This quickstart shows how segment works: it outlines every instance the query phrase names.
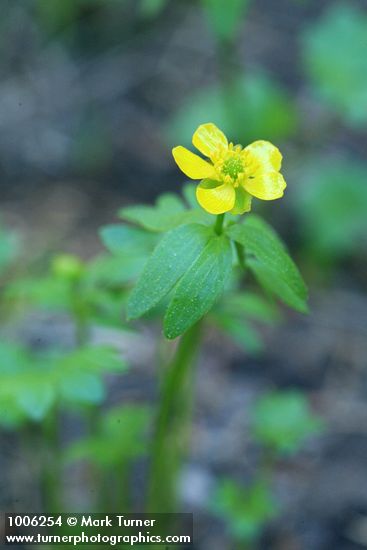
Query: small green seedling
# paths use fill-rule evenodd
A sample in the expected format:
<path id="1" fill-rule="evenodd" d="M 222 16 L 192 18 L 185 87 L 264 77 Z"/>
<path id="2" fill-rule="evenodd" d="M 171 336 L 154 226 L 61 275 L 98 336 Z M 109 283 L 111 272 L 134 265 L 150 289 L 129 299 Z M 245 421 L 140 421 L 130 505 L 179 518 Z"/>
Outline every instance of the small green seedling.
<path id="1" fill-rule="evenodd" d="M 246 548 L 248 544 L 253 542 L 258 539 L 267 523 L 276 516 L 278 509 L 277 505 L 273 496 L 266 484 L 260 481 L 256 482 L 249 486 L 244 486 L 230 479 L 223 479 L 219 482 L 211 501 L 210 510 L 224 521 L 229 535 L 233 541 L 237 543 L 239 548 Z"/>
<path id="2" fill-rule="evenodd" d="M 275 391 L 262 396 L 256 403 L 252 412 L 251 430 L 254 442 L 260 447 L 259 463 L 254 480 L 249 484 L 243 486 L 231 479 L 225 478 L 220 480 L 210 502 L 209 509 L 223 520 L 232 539 L 241 548 L 251 548 L 263 533 L 270 520 L 274 519 L 281 512 L 281 503 L 277 502 L 272 487 L 277 468 L 277 462 L 283 457 L 292 455 L 300 451 L 306 440 L 310 437 L 320 433 L 323 428 L 323 421 L 311 412 L 308 401 L 302 393 L 294 391 L 283 392 Z"/>
<path id="3" fill-rule="evenodd" d="M 311 412 L 309 404 L 306 398 L 302 393 L 294 391 L 284 392 L 280 392 L 274 391 L 261 398 L 256 404 L 254 408 L 252 422 L 252 432 L 255 440 L 272 454 L 276 455 L 291 454 L 298 452 L 307 438 L 320 432 L 323 428 L 323 422 Z"/>

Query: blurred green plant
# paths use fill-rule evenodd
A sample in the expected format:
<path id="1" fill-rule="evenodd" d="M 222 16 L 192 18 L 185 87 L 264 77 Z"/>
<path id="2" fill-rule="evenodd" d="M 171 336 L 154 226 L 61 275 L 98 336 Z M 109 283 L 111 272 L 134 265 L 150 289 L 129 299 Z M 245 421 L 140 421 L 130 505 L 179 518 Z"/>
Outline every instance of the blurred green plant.
<path id="1" fill-rule="evenodd" d="M 103 468 L 107 468 L 118 465 L 127 460 L 131 460 L 142 455 L 147 452 L 146 432 L 150 415 L 149 410 L 146 406 L 132 405 L 119 406 L 107 411 L 99 421 L 95 436 L 78 441 L 69 448 L 66 454 L 66 460 L 71 461 L 85 460 L 91 461 Z"/>
<path id="2" fill-rule="evenodd" d="M 247 353 L 257 354 L 264 349 L 263 341 L 259 332 L 253 325 L 257 323 L 267 324 L 272 326 L 280 321 L 281 315 L 275 303 L 253 292 L 246 292 L 238 288 L 227 295 L 224 300 L 220 300 L 209 316 L 208 321 L 218 328 L 230 337 L 232 341 Z"/>
<path id="3" fill-rule="evenodd" d="M 266 395 L 259 399 L 254 408 L 252 416 L 252 432 L 255 439 L 264 449 L 266 453 L 276 456 L 293 454 L 299 451 L 308 437 L 319 433 L 323 428 L 323 422 L 311 412 L 309 404 L 306 398 L 302 393 L 294 391 L 283 392 L 275 391 Z"/>
<path id="4" fill-rule="evenodd" d="M 313 159 L 306 165 L 301 176 L 302 184 L 294 195 L 294 201 L 300 223 L 300 227 L 306 254 L 316 259 L 322 265 L 328 264 L 332 266 L 336 262 L 357 253 L 366 241 L 367 223 L 366 213 L 367 209 L 367 166 L 356 159 L 348 158 L 324 157 Z"/>
<path id="5" fill-rule="evenodd" d="M 253 542 L 259 538 L 268 522 L 277 515 L 277 504 L 268 487 L 262 482 L 256 482 L 249 486 L 242 486 L 236 482 L 228 478 L 224 478 L 219 482 L 215 491 L 212 497 L 212 503 L 210 507 L 211 512 L 221 518 L 224 522 L 231 538 L 236 542 L 239 548 L 246 548 L 248 544 Z"/>
<path id="6" fill-rule="evenodd" d="M 209 503 L 209 510 L 222 519 L 227 527 L 229 533 L 239 548 L 252 548 L 254 543 L 259 539 L 268 523 L 280 513 L 281 509 L 280 504 L 273 495 L 272 488 L 278 461 L 283 457 L 299 452 L 307 439 L 320 433 L 324 426 L 322 420 L 311 412 L 308 401 L 302 393 L 295 391 L 273 391 L 262 396 L 256 403 L 252 411 L 251 428 L 254 442 L 260 447 L 259 465 L 253 481 L 245 487 L 229 478 L 224 478 L 219 481 Z"/>
<path id="7" fill-rule="evenodd" d="M 367 122 L 367 57 L 365 53 L 367 28 L 367 16 L 365 11 L 358 7 L 356 3 L 337 2 L 329 5 L 320 19 L 312 23 L 306 31 L 303 38 L 305 68 L 311 79 L 315 91 L 324 102 L 328 106 L 344 118 L 347 123 L 354 127 L 359 128 L 363 127 Z"/>
<path id="8" fill-rule="evenodd" d="M 127 291 L 121 281 L 116 285 L 111 274 L 111 257 L 106 255 L 88 263 L 82 262 L 78 257 L 68 254 L 60 254 L 53 257 L 46 274 L 22 276 L 23 268 L 14 266 L 13 271 L 18 272 L 15 278 L 5 278 L 1 295 L 3 322 L 11 331 L 13 343 L 0 341 L 0 426 L 7 430 L 17 430 L 26 453 L 31 453 L 32 449 L 39 448 L 40 474 L 39 483 L 44 501 L 45 510 L 63 510 L 62 493 L 62 465 L 60 461 L 60 414 L 68 411 L 87 420 L 89 434 L 93 435 L 98 409 L 106 397 L 106 387 L 105 374 L 110 373 L 123 374 L 127 366 L 116 347 L 111 345 L 97 345 L 90 339 L 90 328 L 95 324 L 122 327 L 122 305 Z M 49 339 L 41 333 L 37 347 L 20 342 L 17 329 L 18 318 L 23 323 L 38 311 L 67 314 L 75 332 L 75 343 Z M 0 235 L 0 262 L 3 268 L 12 266 L 16 251 L 12 234 L 3 231 Z"/>
<path id="9" fill-rule="evenodd" d="M 99 346 L 91 345 L 68 352 L 52 350 L 51 352 L 36 353 L 20 345 L 1 342 L 0 347 L 1 364 L 0 369 L 1 382 L 0 391 L 0 424 L 8 428 L 15 428 L 27 422 L 40 422 L 56 408 L 68 408 L 73 407 L 77 410 L 81 406 L 101 404 L 105 397 L 105 387 L 101 375 L 107 372 L 122 372 L 126 369 L 126 365 L 115 349 L 109 346 Z"/>
<path id="10" fill-rule="evenodd" d="M 94 435 L 77 441 L 68 448 L 65 454 L 66 463 L 73 463 L 79 461 L 84 461 L 91 464 L 98 469 L 99 476 L 103 478 L 103 489 L 107 493 L 104 504 L 104 509 L 133 510 L 133 502 L 131 479 L 131 470 L 136 460 L 148 454 L 147 433 L 150 417 L 150 410 L 146 406 L 134 404 L 118 406 L 107 411 L 98 421 Z M 106 491 L 112 486 L 112 490 Z"/>
<path id="11" fill-rule="evenodd" d="M 9 230 L 1 225 L 0 226 L 0 277 L 6 276 L 7 273 L 15 263 L 19 256 L 21 248 L 20 237 L 16 232 Z"/>
<path id="12" fill-rule="evenodd" d="M 283 88 L 269 76 L 264 73 L 257 72 L 248 74 L 243 79 L 236 79 L 230 89 L 225 88 L 221 85 L 216 85 L 202 89 L 189 97 L 175 115 L 167 129 L 168 138 L 170 143 L 180 142 L 188 145 L 188 137 L 197 126 L 204 120 L 211 120 L 226 133 L 232 136 L 236 142 L 246 142 L 256 140 L 260 135 L 262 139 L 273 140 L 283 139 L 292 135 L 297 129 L 297 113 L 296 108 L 291 98 Z"/>
<path id="13" fill-rule="evenodd" d="M 36 0 L 36 7 L 42 24 L 50 30 L 57 31 L 72 25 L 80 13 L 82 6 L 86 4 L 85 0 L 64 0 L 61 2 L 50 2 L 47 0 Z M 91 0 L 91 3 L 95 3 L 97 0 Z"/>
<path id="14" fill-rule="evenodd" d="M 69 314 L 74 323 L 76 340 L 81 344 L 85 343 L 88 337 L 88 333 L 93 323 L 121 328 L 123 321 L 122 308 L 126 298 L 127 288 L 125 284 L 134 274 L 134 256 L 130 255 L 130 263 L 123 258 L 106 254 L 99 256 L 86 264 L 73 255 L 59 254 L 54 257 L 46 274 L 41 274 L 18 278 L 8 284 L 4 291 L 3 298 L 6 308 L 19 314 L 31 309 L 58 312 Z"/>
<path id="15" fill-rule="evenodd" d="M 155 17 L 160 14 L 167 5 L 168 4 L 168 0 L 141 0 L 140 12 L 144 17 L 151 18 Z"/>
<path id="16" fill-rule="evenodd" d="M 223 0 L 201 0 L 209 24 L 212 30 L 219 40 L 224 41 L 231 40 L 235 38 L 251 0 L 226 0 L 224 3 Z"/>

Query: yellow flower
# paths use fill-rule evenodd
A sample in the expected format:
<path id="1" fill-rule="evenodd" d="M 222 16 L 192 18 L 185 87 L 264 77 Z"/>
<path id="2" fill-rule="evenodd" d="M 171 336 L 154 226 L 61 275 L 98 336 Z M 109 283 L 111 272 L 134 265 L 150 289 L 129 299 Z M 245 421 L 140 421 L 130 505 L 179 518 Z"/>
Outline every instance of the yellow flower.
<path id="1" fill-rule="evenodd" d="M 172 151 L 175 161 L 184 174 L 192 179 L 201 179 L 196 191 L 197 201 L 206 211 L 212 214 L 221 214 L 227 212 L 235 214 L 241 214 L 250 210 L 252 197 L 264 200 L 273 200 L 283 196 L 286 183 L 279 171 L 281 167 L 282 156 L 279 150 L 270 142 L 261 140 L 252 143 L 243 149 L 241 145 L 229 144 L 225 134 L 210 122 L 199 126 L 195 132 L 192 141 L 194 146 L 204 155 L 209 158 L 211 163 L 181 146 L 175 147 Z"/>

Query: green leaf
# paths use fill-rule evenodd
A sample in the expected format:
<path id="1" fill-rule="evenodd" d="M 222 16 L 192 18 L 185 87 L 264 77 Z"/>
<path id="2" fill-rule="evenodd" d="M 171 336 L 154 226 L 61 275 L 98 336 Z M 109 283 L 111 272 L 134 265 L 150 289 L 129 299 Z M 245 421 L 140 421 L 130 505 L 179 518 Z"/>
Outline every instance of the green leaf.
<path id="1" fill-rule="evenodd" d="M 98 437 L 90 437 L 80 440 L 70 446 L 65 453 L 64 460 L 68 463 L 77 462 L 83 460 L 96 464 L 100 467 L 109 468 L 116 465 L 121 466 L 121 456 L 119 456 L 119 449 L 115 441 L 106 440 L 105 438 L 96 436 Z"/>
<path id="2" fill-rule="evenodd" d="M 169 194 L 165 194 L 158 199 L 156 206 L 137 206 L 125 207 L 119 211 L 119 215 L 122 219 L 138 225 L 150 231 L 157 232 L 165 232 L 184 224 L 199 222 L 205 222 L 207 218 L 202 210 L 198 209 L 192 210 L 187 210 L 182 200 L 177 195 Z"/>
<path id="3" fill-rule="evenodd" d="M 214 320 L 219 327 L 221 329 L 230 336 L 232 340 L 246 352 L 255 355 L 262 351 L 264 347 L 261 335 L 248 323 L 239 318 L 236 318 L 224 313 L 214 315 Z"/>
<path id="4" fill-rule="evenodd" d="M 277 296 L 285 303 L 296 310 L 302 312 L 307 312 L 307 290 L 298 269 L 288 254 L 284 245 L 272 228 L 256 215 L 248 215 L 243 224 L 238 224 L 228 227 L 227 234 L 235 241 L 244 246 L 247 265 L 254 273 L 260 284 L 266 289 Z"/>
<path id="5" fill-rule="evenodd" d="M 10 397 L 4 398 L 0 395 L 0 425 L 1 427 L 12 431 L 19 430 L 22 425 L 26 422 L 26 417 L 25 412 L 21 410 L 19 406 L 14 399 Z"/>
<path id="6" fill-rule="evenodd" d="M 9 375 L 13 375 L 22 372 L 27 369 L 30 365 L 30 359 L 25 349 L 20 346 L 13 343 L 5 342 L 0 342 L 0 376 Z"/>
<path id="7" fill-rule="evenodd" d="M 326 157 L 313 159 L 305 165 L 301 177 L 301 184 L 299 190 L 294 195 L 294 200 L 301 226 L 302 235 L 305 240 L 307 251 L 316 256 L 318 264 L 341 259 L 357 253 L 367 246 L 367 165 L 354 158 Z"/>
<path id="8" fill-rule="evenodd" d="M 145 406 L 137 404 L 126 404 L 124 405 L 120 405 L 108 411 L 102 420 L 101 427 L 104 434 L 112 438 L 115 438 L 122 434 L 124 435 L 124 447 L 126 447 L 126 451 L 130 449 L 131 450 L 135 448 L 140 449 L 141 445 L 136 439 L 136 434 L 138 433 L 143 434 L 147 428 L 149 419 L 151 418 L 151 412 L 149 408 Z"/>
<path id="9" fill-rule="evenodd" d="M 209 23 L 215 33 L 220 39 L 225 40 L 232 38 L 235 34 L 241 24 L 241 20 L 249 4 L 249 0 L 202 0 L 203 5 L 207 15 Z"/>
<path id="10" fill-rule="evenodd" d="M 269 489 L 263 481 L 257 481 L 248 487 L 242 487 L 236 482 L 230 479 L 225 478 L 219 483 L 210 503 L 210 509 L 225 521 L 231 533 L 235 539 L 243 541 L 252 542 L 260 535 L 266 523 L 277 514 L 277 505 Z"/>
<path id="11" fill-rule="evenodd" d="M 146 436 L 148 424 L 151 417 L 151 411 L 146 407 L 138 405 L 123 405 L 108 411 L 102 419 L 101 423 L 97 427 L 97 435 L 77 442 L 68 449 L 65 457 L 67 461 L 88 460 L 93 462 L 103 467 L 109 467 L 117 465 L 121 468 L 121 463 L 126 460 L 130 460 L 147 453 L 147 440 Z"/>
<path id="12" fill-rule="evenodd" d="M 165 235 L 160 242 L 149 259 L 140 278 L 130 296 L 127 308 L 127 315 L 129 319 L 135 319 L 145 314 L 156 305 L 165 297 L 198 257 L 207 244 L 212 229 L 198 224 L 190 224 L 176 228 Z"/>
<path id="13" fill-rule="evenodd" d="M 305 65 L 316 92 L 321 99 L 335 111 L 341 114 L 350 125 L 359 128 L 363 128 L 367 121 L 367 61 L 366 50 L 367 18 L 366 11 L 352 3 L 331 3 L 320 19 L 312 23 L 306 30 L 303 41 Z"/>
<path id="14" fill-rule="evenodd" d="M 115 224 L 103 227 L 100 231 L 100 236 L 103 243 L 112 254 L 121 255 L 126 255 L 127 253 L 136 252 L 136 249 L 148 249 L 150 245 L 154 242 L 154 237 L 150 234 L 137 228 L 121 224 Z"/>
<path id="15" fill-rule="evenodd" d="M 257 402 L 253 412 L 252 429 L 255 436 L 261 443 L 266 445 L 278 453 L 293 453 L 297 451 L 308 437 L 321 431 L 323 427 L 322 421 L 311 412 L 308 401 L 305 396 L 298 392 L 273 392 L 264 396 Z"/>
<path id="16" fill-rule="evenodd" d="M 22 385 L 18 386 L 16 400 L 19 406 L 30 419 L 37 421 L 39 421 L 43 419 L 53 404 L 55 397 L 55 392 L 53 386 L 48 380 L 37 379 L 35 375 L 32 381 L 28 376 L 28 381 Z"/>
<path id="17" fill-rule="evenodd" d="M 280 318 L 280 314 L 275 303 L 271 302 L 263 297 L 252 292 L 238 292 L 225 297 L 227 298 L 220 305 L 220 309 L 229 314 L 235 315 L 270 324 L 276 323 Z"/>
<path id="18" fill-rule="evenodd" d="M 102 289 L 91 290 L 86 297 L 88 303 L 91 309 L 90 316 L 90 320 L 98 325 L 114 327 L 121 330 L 125 324 L 125 316 L 123 312 L 125 307 L 127 296 L 127 291 L 123 290 L 119 291 L 119 290 L 114 291 L 109 289 Z"/>
<path id="19" fill-rule="evenodd" d="M 68 354 L 57 359 L 56 364 L 58 376 L 63 378 L 72 373 L 76 370 L 93 373 L 112 372 L 118 372 L 126 370 L 126 364 L 116 349 L 108 345 L 90 345 L 73 351 Z"/>
<path id="20" fill-rule="evenodd" d="M 121 224 L 116 224 L 103 227 L 100 231 L 100 236 L 102 241 L 113 257 L 105 256 L 100 256 L 89 264 L 85 278 L 85 283 L 89 285 L 98 284 L 113 286 L 120 285 L 131 281 L 137 278 L 141 273 L 147 259 L 157 242 L 157 235 L 151 233 L 142 229 Z"/>
<path id="21" fill-rule="evenodd" d="M 74 372 L 70 372 L 60 381 L 59 388 L 62 397 L 66 400 L 79 403 L 98 404 L 102 402 L 105 399 L 106 393 L 104 385 L 99 375 L 92 373 L 75 370 Z"/>
<path id="22" fill-rule="evenodd" d="M 133 253 L 129 255 L 119 255 L 115 256 L 101 255 L 94 259 L 88 266 L 83 282 L 86 287 L 92 287 L 96 285 L 104 287 L 121 288 L 121 286 L 136 279 L 142 271 L 145 264 L 148 251 L 143 253 Z"/>
<path id="23" fill-rule="evenodd" d="M 259 353 L 263 348 L 263 340 L 259 331 L 251 325 L 249 321 L 256 321 L 270 324 L 274 324 L 279 320 L 280 316 L 277 308 L 275 304 L 254 293 L 241 291 L 231 292 L 227 291 L 224 297 L 214 309 L 210 316 L 216 326 L 217 326 L 231 337 L 231 339 L 248 353 L 255 354 Z"/>
<path id="24" fill-rule="evenodd" d="M 224 236 L 213 236 L 201 253 L 179 282 L 167 310 L 164 321 L 164 333 L 167 338 L 172 339 L 182 334 L 208 312 L 222 292 L 232 269 L 232 252 L 230 241 Z"/>
<path id="25" fill-rule="evenodd" d="M 25 306 L 30 305 L 52 310 L 70 310 L 71 304 L 71 289 L 69 281 L 52 276 L 46 276 L 46 277 L 23 279 L 16 280 L 5 289 L 5 296 L 8 300 L 15 301 L 19 304 Z"/>

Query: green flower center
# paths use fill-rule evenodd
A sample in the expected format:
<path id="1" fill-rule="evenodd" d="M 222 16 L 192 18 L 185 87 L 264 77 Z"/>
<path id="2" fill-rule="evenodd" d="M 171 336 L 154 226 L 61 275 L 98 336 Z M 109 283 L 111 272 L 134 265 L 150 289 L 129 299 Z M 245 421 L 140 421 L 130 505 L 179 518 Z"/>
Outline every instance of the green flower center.
<path id="1" fill-rule="evenodd" d="M 225 176 L 229 176 L 235 180 L 236 180 L 239 174 L 243 173 L 244 169 L 243 164 L 241 158 L 237 157 L 231 157 L 227 159 L 226 159 L 224 163 L 222 168 L 222 172 Z"/>

